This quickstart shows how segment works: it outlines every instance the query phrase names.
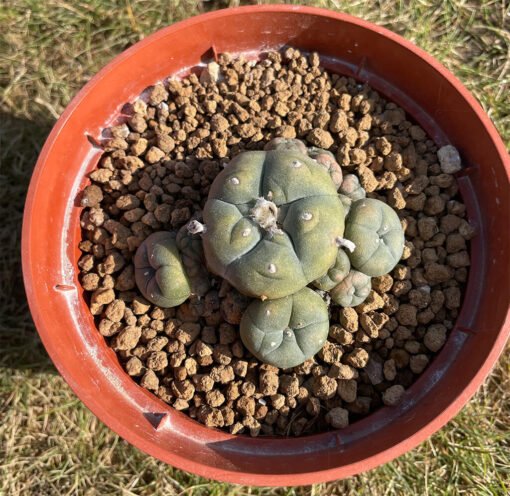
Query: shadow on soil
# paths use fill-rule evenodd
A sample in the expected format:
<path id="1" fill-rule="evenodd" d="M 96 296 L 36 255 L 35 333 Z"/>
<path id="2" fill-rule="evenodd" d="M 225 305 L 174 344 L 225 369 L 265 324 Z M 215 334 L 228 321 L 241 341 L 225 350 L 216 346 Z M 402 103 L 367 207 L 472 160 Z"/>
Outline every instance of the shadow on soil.
<path id="1" fill-rule="evenodd" d="M 0 111 L 0 289 L 0 368 L 23 370 L 30 370 L 36 372 L 56 372 L 41 342 L 32 322 L 25 294 L 22 275 L 20 244 L 24 203 L 31 175 L 41 148 L 53 124 L 53 120 L 43 115 L 32 120 L 13 116 Z"/>

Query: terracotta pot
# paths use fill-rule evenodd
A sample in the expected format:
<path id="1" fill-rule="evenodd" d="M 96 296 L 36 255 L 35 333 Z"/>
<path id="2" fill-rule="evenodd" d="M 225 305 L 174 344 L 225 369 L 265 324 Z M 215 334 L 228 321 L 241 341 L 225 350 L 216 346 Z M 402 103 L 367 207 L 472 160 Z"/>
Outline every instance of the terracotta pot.
<path id="1" fill-rule="evenodd" d="M 502 350 L 510 330 L 508 314 L 510 278 L 508 220 L 510 208 L 509 161 L 504 145 L 486 114 L 465 88 L 438 62 L 406 40 L 386 30 L 350 16 L 313 8 L 269 5 L 218 11 L 189 19 L 157 32 L 115 58 L 80 91 L 55 125 L 41 153 L 30 184 L 23 226 L 23 271 L 30 308 L 39 333 L 56 367 L 86 406 L 109 427 L 138 448 L 178 468 L 210 478 L 251 485 L 302 485 L 347 477 L 386 462 L 416 446 L 451 419 L 472 396 L 492 368 Z M 86 174 L 96 166 L 101 150 L 94 144 L 103 129 L 117 118 L 124 102 L 134 99 L 145 88 L 168 75 L 197 64 L 211 52 L 258 52 L 288 45 L 320 53 L 331 69 L 367 82 L 409 112 L 439 145 L 453 143 L 459 150 L 467 167 L 458 179 L 469 216 L 479 233 L 471 242 L 472 267 L 462 310 L 446 345 L 421 378 L 408 391 L 399 407 L 386 407 L 343 430 L 294 439 L 236 437 L 203 426 L 176 411 L 133 382 L 96 329 L 78 281 L 79 208 L 75 198 L 87 182 Z"/>

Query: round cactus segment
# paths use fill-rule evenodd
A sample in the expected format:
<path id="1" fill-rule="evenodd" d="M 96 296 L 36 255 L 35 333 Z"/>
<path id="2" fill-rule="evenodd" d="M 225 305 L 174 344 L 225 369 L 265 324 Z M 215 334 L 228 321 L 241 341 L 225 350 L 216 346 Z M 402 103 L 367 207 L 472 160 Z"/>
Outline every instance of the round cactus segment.
<path id="1" fill-rule="evenodd" d="M 358 178 L 355 174 L 349 174 L 344 177 L 342 184 L 339 189 L 339 193 L 348 197 L 352 202 L 362 199 L 366 197 L 366 192 L 361 185 Z"/>
<path id="2" fill-rule="evenodd" d="M 344 307 L 352 307 L 361 304 L 368 296 L 371 290 L 371 278 L 365 274 L 352 269 L 347 276 L 336 286 L 330 291 L 331 300 L 335 303 Z"/>
<path id="3" fill-rule="evenodd" d="M 334 265 L 328 270 L 328 272 L 318 279 L 313 282 L 314 286 L 323 291 L 329 291 L 339 284 L 348 274 L 350 270 L 350 262 L 346 253 L 341 249 L 339 249 L 337 255 Z"/>
<path id="4" fill-rule="evenodd" d="M 331 178 L 337 189 L 341 186 L 343 179 L 343 174 L 341 168 L 334 155 L 330 152 L 320 148 L 312 147 L 308 149 L 308 155 L 318 163 L 324 167 L 329 174 Z"/>
<path id="5" fill-rule="evenodd" d="M 337 195 L 335 186 L 324 168 L 299 151 L 278 149 L 269 151 L 241 153 L 217 177 L 211 187 L 208 199 L 204 209 L 204 221 L 207 229 L 202 236 L 205 255 L 210 270 L 226 279 L 241 292 L 249 296 L 274 299 L 294 293 L 325 273 L 334 262 L 338 249 L 335 240 L 343 235 L 345 218 L 343 206 Z"/>
<path id="6" fill-rule="evenodd" d="M 184 269 L 191 287 L 192 293 L 199 296 L 204 296 L 210 288 L 210 279 L 205 264 L 201 235 L 191 233 L 190 224 L 184 225 L 177 233 L 176 238 L 176 244 L 180 253 Z"/>
<path id="7" fill-rule="evenodd" d="M 296 151 L 302 154 L 307 155 L 314 160 L 326 170 L 330 176 L 337 189 L 342 182 L 342 170 L 335 157 L 331 152 L 317 147 L 306 147 L 305 143 L 300 140 L 283 138 L 279 137 L 280 138 L 275 138 L 266 144 L 264 150 L 268 151 L 272 150 L 289 151 Z"/>
<path id="8" fill-rule="evenodd" d="M 346 219 L 346 225 L 345 238 L 355 243 L 355 249 L 349 255 L 352 267 L 372 277 L 381 276 L 391 271 L 401 258 L 404 246 L 404 233 L 397 214 L 393 209 L 381 201 L 373 199 L 362 199 L 353 203 Z"/>
<path id="9" fill-rule="evenodd" d="M 136 284 L 143 295 L 148 301 L 164 308 L 174 307 L 184 302 L 191 295 L 191 286 L 186 274 L 182 259 L 176 244 L 176 234 L 172 232 L 156 232 L 147 237 L 138 248 L 134 258 Z"/>
<path id="10" fill-rule="evenodd" d="M 298 292 L 280 299 L 263 301 L 258 300 L 251 303 L 243 315 L 240 326 L 241 339 L 250 352 L 261 361 L 280 368 L 289 368 L 299 365 L 319 351 L 326 341 L 329 330 L 329 319 L 327 305 L 318 294 L 308 288 L 304 288 Z"/>

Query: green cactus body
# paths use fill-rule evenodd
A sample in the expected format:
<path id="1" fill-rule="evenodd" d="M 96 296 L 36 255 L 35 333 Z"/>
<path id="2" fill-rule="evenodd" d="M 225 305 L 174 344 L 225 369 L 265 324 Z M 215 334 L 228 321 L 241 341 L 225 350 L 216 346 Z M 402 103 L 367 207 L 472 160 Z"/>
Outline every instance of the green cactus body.
<path id="1" fill-rule="evenodd" d="M 298 292 L 283 298 L 272 300 L 263 301 L 258 300 L 251 303 L 243 315 L 240 326 L 241 338 L 244 344 L 253 355 L 264 362 L 280 368 L 289 368 L 299 365 L 319 351 L 326 341 L 329 330 L 329 320 L 327 306 L 320 296 L 309 288 L 304 288 Z"/>
<path id="2" fill-rule="evenodd" d="M 336 286 L 330 291 L 330 295 L 333 302 L 343 307 L 352 307 L 361 304 L 368 296 L 371 290 L 371 278 L 367 275 L 352 269 L 347 276 Z"/>
<path id="3" fill-rule="evenodd" d="M 314 160 L 328 172 L 333 182 L 338 189 L 342 182 L 342 170 L 335 157 L 332 153 L 326 150 L 315 147 L 311 147 L 307 148 L 305 144 L 301 140 L 284 138 L 278 137 L 280 138 L 275 138 L 266 144 L 264 150 L 268 151 L 273 150 L 295 151 L 307 155 Z"/>
<path id="4" fill-rule="evenodd" d="M 397 215 L 393 209 L 381 201 L 373 199 L 363 199 L 353 202 L 346 220 L 345 238 L 355 243 L 355 249 L 349 255 L 351 265 L 356 269 L 370 276 L 375 277 L 388 273 L 393 269 L 402 256 L 404 244 L 404 233 Z"/>
<path id="5" fill-rule="evenodd" d="M 191 286 L 186 274 L 182 259 L 176 244 L 176 234 L 172 232 L 156 232 L 147 237 L 137 250 L 134 260 L 136 284 L 145 298 L 158 306 L 166 308 L 176 306 L 184 302 L 191 295 Z"/>
<path id="6" fill-rule="evenodd" d="M 313 282 L 314 286 L 323 291 L 329 291 L 339 284 L 348 274 L 350 270 L 350 262 L 347 254 L 341 249 L 339 249 L 333 266 L 328 271 L 328 272 L 318 279 Z"/>
<path id="7" fill-rule="evenodd" d="M 209 274 L 206 268 L 205 263 L 201 236 L 197 234 L 193 234 L 189 232 L 188 225 L 184 225 L 177 233 L 176 238 L 176 244 L 180 254 L 185 272 L 189 281 L 193 295 L 204 296 L 210 288 L 210 281 Z"/>
<path id="8" fill-rule="evenodd" d="M 203 245 L 208 267 L 215 273 L 226 279 L 241 292 L 249 296 L 274 299 L 294 293 L 324 274 L 333 264 L 338 250 L 336 239 L 343 236 L 344 228 L 344 210 L 328 173 L 313 160 L 297 151 L 280 149 L 269 151 L 246 152 L 239 155 L 217 176 L 210 189 L 208 200 L 204 209 L 204 219 L 207 230 L 203 234 Z"/>

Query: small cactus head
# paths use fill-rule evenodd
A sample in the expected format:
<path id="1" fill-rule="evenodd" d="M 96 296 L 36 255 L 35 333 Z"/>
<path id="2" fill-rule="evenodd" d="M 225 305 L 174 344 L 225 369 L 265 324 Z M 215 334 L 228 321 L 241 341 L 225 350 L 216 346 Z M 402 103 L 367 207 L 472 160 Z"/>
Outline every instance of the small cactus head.
<path id="1" fill-rule="evenodd" d="M 335 303 L 343 307 L 352 307 L 361 304 L 368 296 L 371 290 L 371 278 L 365 274 L 352 269 L 347 276 L 336 286 L 330 291 L 331 300 Z"/>
<path id="2" fill-rule="evenodd" d="M 350 270 L 350 262 L 346 253 L 341 249 L 339 249 L 334 265 L 328 270 L 328 272 L 318 279 L 313 282 L 314 286 L 323 291 L 329 291 L 339 284 L 348 274 Z"/>
<path id="3" fill-rule="evenodd" d="M 343 179 L 343 175 L 341 167 L 332 153 L 326 150 L 314 147 L 308 148 L 308 155 L 318 163 L 324 167 L 330 175 L 331 178 L 337 189 L 341 186 Z"/>
<path id="4" fill-rule="evenodd" d="M 348 197 L 352 202 L 362 199 L 366 197 L 366 192 L 361 185 L 358 178 L 355 174 L 347 174 L 344 178 L 338 192 Z"/>
<path id="5" fill-rule="evenodd" d="M 304 288 L 294 294 L 280 299 L 262 301 L 256 300 L 249 305 L 242 318 L 240 326 L 241 338 L 245 346 L 255 357 L 264 362 L 283 369 L 295 367 L 314 355 L 320 350 L 326 341 L 329 331 L 329 319 L 327 306 L 320 296 L 309 288 Z"/>
<path id="6" fill-rule="evenodd" d="M 134 258 L 135 274 L 136 283 L 140 291 L 146 299 L 152 303 L 164 308 L 174 307 L 184 302 L 191 295 L 191 288 L 182 259 L 176 244 L 176 235 L 172 232 L 156 232 L 147 237 L 138 248 Z"/>
<path id="7" fill-rule="evenodd" d="M 353 202 L 346 220 L 345 238 L 353 242 L 355 246 L 353 252 L 348 255 L 353 268 L 369 276 L 376 277 L 386 274 L 392 270 L 401 258 L 404 246 L 404 233 L 398 215 L 390 206 L 378 200 L 366 198 Z"/>

